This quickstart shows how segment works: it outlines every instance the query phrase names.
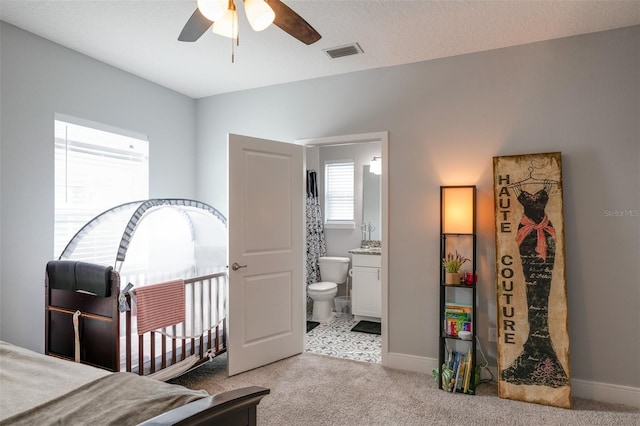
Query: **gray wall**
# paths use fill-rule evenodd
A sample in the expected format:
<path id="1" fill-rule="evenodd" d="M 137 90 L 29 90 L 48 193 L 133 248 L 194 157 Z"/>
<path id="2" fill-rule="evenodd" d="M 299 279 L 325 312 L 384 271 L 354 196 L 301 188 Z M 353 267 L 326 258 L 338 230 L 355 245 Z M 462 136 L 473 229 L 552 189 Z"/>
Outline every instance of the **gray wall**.
<path id="1" fill-rule="evenodd" d="M 44 349 L 44 274 L 46 262 L 53 257 L 54 161 L 54 113 L 60 113 L 78 117 L 147 135 L 150 142 L 150 196 L 155 197 L 195 197 L 195 101 L 187 97 L 82 55 L 5 23 L 0 23 L 1 103 L 1 167 L 0 171 L 1 217 L 0 339 L 39 351 Z"/>
<path id="2" fill-rule="evenodd" d="M 439 185 L 470 184 L 478 185 L 479 332 L 485 352 L 494 360 L 496 344 L 487 344 L 487 327 L 496 324 L 492 156 L 562 151 L 563 165 L 571 364 L 573 378 L 640 387 L 640 373 L 638 369 L 640 288 L 636 265 L 640 256 L 640 218 L 607 216 L 606 210 L 640 210 L 640 27 L 636 27 L 485 52 L 216 96 L 197 101 L 197 196 L 226 210 L 226 132 L 285 141 L 389 130 L 389 320 L 389 352 L 437 359 L 438 327 Z"/>

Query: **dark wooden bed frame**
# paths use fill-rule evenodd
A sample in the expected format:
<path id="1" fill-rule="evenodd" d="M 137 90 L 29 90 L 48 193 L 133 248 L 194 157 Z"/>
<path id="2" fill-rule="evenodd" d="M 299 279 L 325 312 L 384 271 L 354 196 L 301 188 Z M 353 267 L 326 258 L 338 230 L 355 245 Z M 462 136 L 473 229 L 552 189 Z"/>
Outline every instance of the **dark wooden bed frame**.
<path id="1" fill-rule="evenodd" d="M 194 426 L 207 425 L 241 426 L 256 426 L 257 416 L 257 406 L 262 398 L 271 392 L 267 388 L 252 386 L 229 391 L 199 400 L 169 411 L 161 415 L 143 422 L 139 426 L 184 425 Z"/>

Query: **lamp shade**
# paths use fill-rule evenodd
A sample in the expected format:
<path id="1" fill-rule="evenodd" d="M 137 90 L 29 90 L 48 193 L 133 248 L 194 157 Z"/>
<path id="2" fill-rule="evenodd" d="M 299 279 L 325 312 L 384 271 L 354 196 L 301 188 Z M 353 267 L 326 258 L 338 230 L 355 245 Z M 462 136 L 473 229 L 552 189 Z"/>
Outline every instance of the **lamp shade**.
<path id="1" fill-rule="evenodd" d="M 475 186 L 463 186 L 461 187 L 441 187 L 442 217 L 442 232 L 454 234 L 470 234 L 474 232 L 474 222 Z"/>
<path id="2" fill-rule="evenodd" d="M 198 0 L 197 3 L 198 8 L 202 14 L 208 19 L 215 22 L 223 17 L 228 8 L 228 0 Z"/>
<path id="3" fill-rule="evenodd" d="M 251 26 L 254 31 L 261 31 L 267 28 L 275 20 L 275 14 L 272 8 L 263 0 L 246 0 L 244 1 L 246 16 Z"/>
<path id="4" fill-rule="evenodd" d="M 233 8 L 227 9 L 225 15 L 219 20 L 214 22 L 212 26 L 212 32 L 226 37 L 236 39 L 238 36 L 238 19 L 237 12 L 234 6 Z"/>

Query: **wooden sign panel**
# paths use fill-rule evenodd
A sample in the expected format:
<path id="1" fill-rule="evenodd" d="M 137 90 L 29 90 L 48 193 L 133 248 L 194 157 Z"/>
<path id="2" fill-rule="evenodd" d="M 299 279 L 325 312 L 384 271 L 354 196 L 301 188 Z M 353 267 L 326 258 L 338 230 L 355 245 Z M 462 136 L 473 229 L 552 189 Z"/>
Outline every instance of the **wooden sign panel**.
<path id="1" fill-rule="evenodd" d="M 493 157 L 496 234 L 496 252 L 498 352 L 498 393 L 500 397 L 566 408 L 571 408 L 568 323 L 566 290 L 561 153 Z"/>

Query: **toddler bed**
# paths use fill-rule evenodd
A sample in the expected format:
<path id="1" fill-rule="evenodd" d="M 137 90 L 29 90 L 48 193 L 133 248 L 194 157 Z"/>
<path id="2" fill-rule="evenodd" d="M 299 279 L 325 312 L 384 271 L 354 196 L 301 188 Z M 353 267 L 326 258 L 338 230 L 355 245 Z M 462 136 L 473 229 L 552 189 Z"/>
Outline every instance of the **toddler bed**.
<path id="1" fill-rule="evenodd" d="M 256 407 L 262 398 L 269 393 L 269 389 L 255 386 L 243 388 L 211 396 L 204 391 L 197 391 L 129 373 L 112 373 L 85 365 L 65 361 L 40 354 L 0 341 L 0 421 L 0 425 L 34 425 L 79 424 L 122 425 L 203 425 L 256 424 Z"/>
<path id="2" fill-rule="evenodd" d="M 125 204 L 106 211 L 83 226 L 67 245 L 58 260 L 49 262 L 46 269 L 46 332 L 45 353 L 116 371 L 126 371 L 168 380 L 209 359 L 226 351 L 227 274 L 226 269 L 226 219 L 214 208 L 198 201 L 183 199 L 153 199 Z"/>

